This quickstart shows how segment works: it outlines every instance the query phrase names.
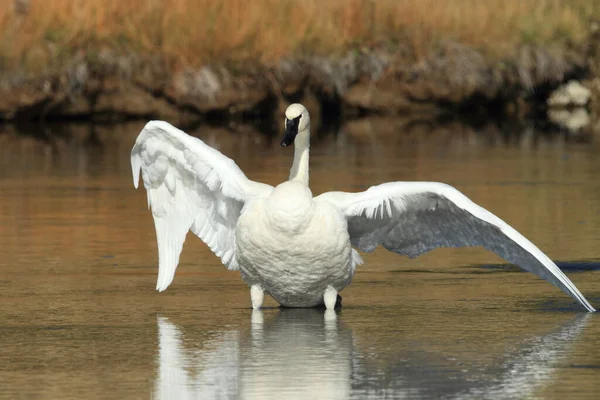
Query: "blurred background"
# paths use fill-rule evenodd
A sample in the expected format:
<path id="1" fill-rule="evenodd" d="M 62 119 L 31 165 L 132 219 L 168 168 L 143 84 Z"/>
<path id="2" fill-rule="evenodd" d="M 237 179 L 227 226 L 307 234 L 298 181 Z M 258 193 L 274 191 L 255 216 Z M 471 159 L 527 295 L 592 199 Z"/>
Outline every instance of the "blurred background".
<path id="1" fill-rule="evenodd" d="M 261 0 L 250 2 L 239 0 L 134 0 L 126 2 L 114 0 L 2 0 L 0 10 L 0 121 L 9 122 L 59 120 L 114 121 L 159 118 L 187 124 L 205 122 L 224 124 L 231 120 L 254 123 L 274 118 L 279 122 L 282 109 L 289 102 L 302 101 L 324 120 L 354 118 L 374 114 L 418 116 L 434 121 L 442 117 L 459 118 L 469 121 L 492 116 L 522 120 L 529 118 L 549 120 L 554 128 L 587 133 L 597 131 L 600 85 L 600 4 L 592 0 L 486 0 L 401 0 L 291 1 Z"/>

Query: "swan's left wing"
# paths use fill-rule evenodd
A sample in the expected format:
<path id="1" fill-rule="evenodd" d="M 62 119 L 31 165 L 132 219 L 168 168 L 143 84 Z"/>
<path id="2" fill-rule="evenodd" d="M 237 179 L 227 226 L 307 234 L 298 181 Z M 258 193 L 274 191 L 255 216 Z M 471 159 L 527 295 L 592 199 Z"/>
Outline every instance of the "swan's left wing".
<path id="1" fill-rule="evenodd" d="M 235 255 L 235 228 L 242 209 L 245 203 L 255 198 L 268 196 L 273 189 L 271 186 L 249 180 L 232 160 L 197 138 L 190 136 L 164 121 L 149 121 L 141 131 L 131 152 L 131 162 L 135 187 L 137 188 L 140 171 L 148 197 L 148 204 L 152 209 L 157 237 L 159 257 L 159 272 L 156 289 L 163 292 L 173 280 L 186 234 L 190 230 L 202 239 L 230 270 L 238 269 L 237 259 Z"/>
<path id="2" fill-rule="evenodd" d="M 474 203 L 456 189 L 446 184 L 429 182 L 391 182 L 372 187 L 365 191 L 357 193 L 331 192 L 320 195 L 317 199 L 328 202 L 338 207 L 346 217 L 352 245 L 363 251 L 370 252 L 380 245 L 389 250 L 413 258 L 439 247 L 472 247 L 481 246 L 494 252 L 508 261 L 552 283 L 580 303 L 590 312 L 595 311 L 575 286 L 549 258 L 527 239 L 503 221 L 488 211 Z"/>

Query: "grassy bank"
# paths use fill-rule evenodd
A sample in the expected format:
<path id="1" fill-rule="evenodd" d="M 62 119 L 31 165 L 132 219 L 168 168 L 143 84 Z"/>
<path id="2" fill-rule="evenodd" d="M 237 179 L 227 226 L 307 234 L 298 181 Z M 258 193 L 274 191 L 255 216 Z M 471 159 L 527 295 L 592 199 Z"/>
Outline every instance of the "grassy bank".
<path id="1" fill-rule="evenodd" d="M 152 0 L 0 0 L 0 70 L 20 70 L 27 73 L 40 73 L 57 68 L 78 53 L 93 54 L 106 47 L 119 53 L 134 53 L 141 56 L 158 55 L 172 67 L 197 66 L 213 62 L 237 62 L 251 60 L 269 65 L 284 56 L 338 53 L 364 46 L 407 44 L 412 56 L 418 59 L 429 53 L 441 39 L 452 39 L 475 48 L 492 57 L 507 57 L 522 43 L 548 46 L 579 42 L 585 38 L 591 18 L 600 17 L 600 2 L 595 0 L 299 0 L 172 0 L 168 1 Z"/>

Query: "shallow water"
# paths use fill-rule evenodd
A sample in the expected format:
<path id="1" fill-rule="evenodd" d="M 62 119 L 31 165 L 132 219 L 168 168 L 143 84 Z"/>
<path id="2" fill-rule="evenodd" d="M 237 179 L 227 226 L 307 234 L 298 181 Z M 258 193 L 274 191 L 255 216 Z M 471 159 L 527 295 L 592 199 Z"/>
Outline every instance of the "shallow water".
<path id="1" fill-rule="evenodd" d="M 160 399 L 211 398 L 329 398 L 597 398 L 600 394 L 600 314 L 587 314 L 556 288 L 530 274 L 505 266 L 501 259 L 480 249 L 442 249 L 413 260 L 382 251 L 367 255 L 351 286 L 342 292 L 344 307 L 340 313 L 325 313 L 321 310 L 279 310 L 270 298 L 264 311 L 250 311 L 249 291 L 236 272 L 228 272 L 198 239 L 189 235 L 175 281 L 165 293 L 154 292 L 157 258 L 153 226 L 143 190 L 133 190 L 128 154 L 143 122 L 111 127 L 53 126 L 45 138 L 24 137 L 0 126 L 0 306 L 0 398 L 156 398 Z M 488 126 L 477 130 L 457 124 L 440 126 L 408 125 L 401 120 L 375 119 L 347 123 L 337 134 L 320 134 L 311 147 L 311 186 L 314 194 L 330 190 L 363 190 L 372 184 L 392 180 L 432 180 L 450 183 L 518 229 L 556 260 L 593 305 L 600 307 L 600 138 L 571 138 L 530 130 L 508 134 Z M 193 132 L 237 161 L 250 178 L 274 184 L 286 178 L 293 153 L 248 127 L 229 129 L 201 128 Z"/>

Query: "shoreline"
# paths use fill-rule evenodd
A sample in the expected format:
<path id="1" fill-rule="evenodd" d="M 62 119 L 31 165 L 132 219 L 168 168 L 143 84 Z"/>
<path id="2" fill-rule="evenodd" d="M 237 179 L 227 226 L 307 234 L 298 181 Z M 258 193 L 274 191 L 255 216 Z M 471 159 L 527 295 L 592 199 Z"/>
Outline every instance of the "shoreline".
<path id="1" fill-rule="evenodd" d="M 324 121 L 314 129 L 314 146 L 341 141 L 349 141 L 377 147 L 394 140 L 451 141 L 465 145 L 486 144 L 526 147 L 556 143 L 597 146 L 599 134 L 571 134 L 547 121 L 527 119 L 519 120 L 515 119 L 485 118 L 478 120 L 467 120 L 454 117 L 446 117 L 438 119 L 416 119 L 409 116 L 369 116 L 361 118 L 342 120 L 337 119 Z M 11 146 L 43 148 L 57 154 L 67 148 L 85 148 L 96 149 L 113 146 L 118 149 L 124 146 L 129 148 L 145 124 L 146 120 L 131 120 L 118 122 L 60 121 L 47 121 L 42 124 L 34 122 L 18 122 L 0 125 L 0 149 L 5 150 Z M 264 126 L 251 123 L 206 124 L 200 123 L 185 124 L 176 126 L 189 134 L 200 138 L 208 143 L 215 140 L 223 146 L 230 147 L 227 153 L 234 154 L 250 142 L 278 150 L 282 129 L 280 119 Z"/>
<path id="2" fill-rule="evenodd" d="M 600 77 L 600 6 L 589 0 L 551 1 L 489 0 L 408 1 L 378 0 L 327 1 L 309 0 L 294 3 L 269 0 L 242 2 L 238 0 L 160 2 L 103 0 L 46 2 L 27 0 L 10 0 L 0 11 L 0 34 L 5 39 L 0 47 L 0 122 L 60 120 L 118 121 L 157 118 L 176 122 L 189 121 L 278 119 L 288 102 L 304 102 L 314 114 L 335 114 L 345 119 L 365 115 L 417 115 L 492 114 L 511 119 L 546 114 L 546 102 L 554 89 L 572 80 L 594 83 L 585 90 L 600 92 L 592 79 Z M 596 94 L 585 107 L 600 109 Z"/>
<path id="3" fill-rule="evenodd" d="M 434 118 L 442 115 L 469 114 L 489 114 L 509 118 L 544 115 L 548 107 L 546 103 L 553 90 L 572 79 L 593 84 L 595 92 L 586 108 L 599 109 L 597 79 L 600 62 L 600 41 L 596 39 L 575 49 L 548 49 L 531 46 L 521 46 L 512 58 L 499 61 L 489 59 L 475 49 L 449 40 L 422 60 L 415 60 L 398 49 L 380 48 L 349 52 L 339 57 L 304 57 L 296 59 L 281 59 L 276 66 L 256 64 L 243 66 L 216 64 L 199 68 L 185 68 L 172 72 L 160 59 L 143 59 L 134 55 L 121 56 L 106 48 L 92 59 L 80 53 L 58 72 L 27 78 L 16 73 L 0 75 L 0 122 L 59 120 L 64 121 L 105 121 L 112 122 L 136 119 L 165 119 L 175 123 L 217 120 L 247 121 L 257 119 L 276 119 L 290 102 L 304 102 L 313 115 L 334 113 L 343 118 L 370 115 L 429 115 Z"/>

